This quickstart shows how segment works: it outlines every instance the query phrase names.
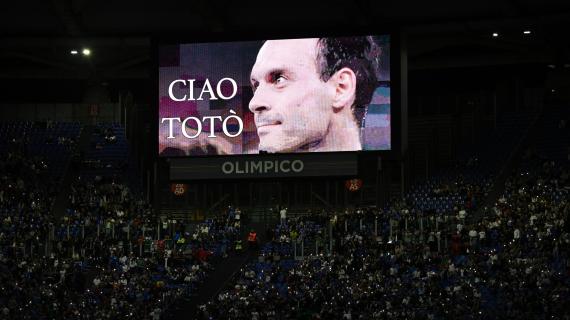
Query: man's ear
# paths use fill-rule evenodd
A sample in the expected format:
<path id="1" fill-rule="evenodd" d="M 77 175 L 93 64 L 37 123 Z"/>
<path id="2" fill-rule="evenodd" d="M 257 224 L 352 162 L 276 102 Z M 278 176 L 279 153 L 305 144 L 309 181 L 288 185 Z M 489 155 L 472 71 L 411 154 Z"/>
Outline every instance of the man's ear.
<path id="1" fill-rule="evenodd" d="M 355 100 L 356 88 L 356 76 L 353 70 L 345 67 L 339 70 L 329 79 L 334 87 L 335 92 L 333 102 L 333 108 L 335 108 L 335 111 L 339 111 L 343 108 L 347 107 L 350 108 L 353 104 Z"/>

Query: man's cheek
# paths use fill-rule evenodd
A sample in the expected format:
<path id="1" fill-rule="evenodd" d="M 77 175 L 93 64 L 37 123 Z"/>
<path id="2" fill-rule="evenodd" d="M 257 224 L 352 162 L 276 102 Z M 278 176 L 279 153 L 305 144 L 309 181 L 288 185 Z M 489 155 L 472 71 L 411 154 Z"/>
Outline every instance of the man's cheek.
<path id="1" fill-rule="evenodd" d="M 314 112 L 316 113 L 312 115 L 308 114 L 303 118 L 299 119 L 296 123 L 296 130 L 302 132 L 303 132 L 307 135 L 314 135 L 318 132 L 323 131 L 326 126 L 327 119 L 325 114 L 318 113 Z"/>
<path id="2" fill-rule="evenodd" d="M 310 115 L 303 112 L 297 112 L 290 117 L 290 121 L 287 123 L 285 127 L 289 134 L 290 133 L 294 133 L 297 131 L 307 130 L 307 124 L 311 121 L 307 121 L 310 119 Z"/>
<path id="3" fill-rule="evenodd" d="M 287 135 L 284 131 L 283 128 L 279 128 L 282 126 L 277 126 L 265 134 L 260 136 L 260 142 L 266 146 L 276 146 L 280 144 L 285 140 L 287 139 Z"/>

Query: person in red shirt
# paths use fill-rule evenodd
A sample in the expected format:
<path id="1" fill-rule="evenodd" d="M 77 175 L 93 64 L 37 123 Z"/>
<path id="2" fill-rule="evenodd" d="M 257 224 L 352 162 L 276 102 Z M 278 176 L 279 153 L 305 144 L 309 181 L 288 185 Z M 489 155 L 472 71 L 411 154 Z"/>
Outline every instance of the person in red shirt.
<path id="1" fill-rule="evenodd" d="M 253 230 L 251 230 L 248 236 L 248 244 L 250 249 L 257 249 L 257 235 L 255 231 Z"/>
<path id="2" fill-rule="evenodd" d="M 205 248 L 200 248 L 197 253 L 197 257 L 200 262 L 207 262 L 207 260 L 209 256 L 211 253 L 204 249 Z"/>

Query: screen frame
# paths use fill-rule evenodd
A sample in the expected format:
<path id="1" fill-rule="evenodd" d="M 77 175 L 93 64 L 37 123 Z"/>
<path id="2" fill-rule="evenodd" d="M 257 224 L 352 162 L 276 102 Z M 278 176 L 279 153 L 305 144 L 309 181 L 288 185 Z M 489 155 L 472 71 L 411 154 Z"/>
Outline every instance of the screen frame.
<path id="1" fill-rule="evenodd" d="M 364 29 L 355 29 L 339 31 L 329 30 L 278 32 L 257 33 L 247 32 L 240 34 L 218 33 L 213 32 L 181 34 L 155 35 L 151 36 L 151 69 L 151 94 L 152 100 L 149 111 L 153 113 L 152 117 L 153 121 L 150 127 L 150 142 L 154 144 L 153 151 L 155 159 L 185 158 L 224 157 L 228 158 L 248 156 L 253 154 L 202 155 L 182 156 L 160 156 L 159 151 L 159 89 L 159 51 L 161 46 L 170 45 L 252 41 L 258 41 L 278 39 L 293 39 L 317 37 L 342 37 L 376 35 L 390 35 L 390 115 L 391 149 L 387 150 L 332 151 L 315 153 L 333 156 L 340 153 L 356 153 L 360 156 L 378 156 L 388 159 L 401 159 L 405 150 L 402 142 L 403 130 L 406 126 L 402 118 L 406 111 L 402 109 L 402 93 L 402 77 L 408 77 L 402 74 L 403 36 L 401 31 L 393 28 L 386 29 L 372 27 Z M 301 155 L 305 153 L 276 153 L 285 156 Z M 261 158 L 266 154 L 256 154 Z M 275 152 L 268 155 L 275 155 Z"/>

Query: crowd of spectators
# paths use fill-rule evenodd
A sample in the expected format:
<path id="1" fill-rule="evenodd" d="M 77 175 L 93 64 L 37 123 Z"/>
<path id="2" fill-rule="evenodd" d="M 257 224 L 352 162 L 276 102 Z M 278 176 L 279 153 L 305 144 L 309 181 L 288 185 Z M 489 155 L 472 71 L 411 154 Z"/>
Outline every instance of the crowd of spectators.
<path id="1" fill-rule="evenodd" d="M 23 207 L 20 216 L 12 211 L 3 211 L 1 273 L 2 292 L 0 297 L 3 316 L 19 319 L 66 318 L 89 319 L 140 318 L 158 319 L 166 307 L 182 295 L 189 296 L 206 277 L 208 271 L 212 269 L 211 259 L 222 259 L 231 250 L 233 242 L 238 236 L 238 230 L 223 217 L 189 227 L 171 220 L 161 224 L 150 218 L 150 207 L 143 202 L 131 199 L 126 187 L 122 184 L 101 182 L 100 184 L 83 184 L 74 186 L 71 201 L 73 205 L 63 217 L 55 218 L 44 208 Z"/>
<path id="2" fill-rule="evenodd" d="M 570 298 L 570 235 L 568 194 L 570 190 L 569 172 L 566 166 L 535 158 L 524 160 L 508 181 L 503 194 L 494 206 L 482 210 L 481 216 L 473 216 L 463 207 L 454 208 L 452 215 L 443 215 L 432 210 L 420 211 L 402 201 L 385 210 L 361 209 L 342 214 L 316 215 L 288 219 L 276 226 L 273 239 L 260 254 L 259 260 L 249 264 L 236 275 L 230 285 L 208 303 L 200 307 L 198 317 L 204 319 L 423 319 L 569 319 L 565 304 Z M 323 248 L 301 257 L 290 248 L 321 234 L 325 239 Z M 332 229 L 331 250 L 326 249 L 327 225 Z"/>
<path id="3" fill-rule="evenodd" d="M 234 250 L 233 242 L 239 237 L 240 226 L 235 217 L 224 215 L 199 223 L 157 217 L 150 205 L 136 196 L 119 175 L 80 176 L 72 183 L 66 212 L 61 215 L 54 214 L 53 205 L 61 182 L 50 174 L 50 160 L 29 155 L 25 141 L 16 141 L 5 146 L 0 157 L 0 295 L 0 319 L 116 319 L 121 318 L 160 319 L 166 310 L 180 297 L 189 297 L 206 278 L 213 265 L 212 260 L 221 260 Z"/>
<path id="4" fill-rule="evenodd" d="M 261 247 L 257 260 L 247 264 L 213 300 L 199 308 L 198 317 L 205 319 L 449 319 L 484 319 L 497 318 L 570 319 L 564 305 L 570 298 L 570 234 L 569 213 L 570 172 L 567 165 L 528 155 L 507 180 L 503 193 L 492 207 L 481 207 L 481 200 L 490 187 L 489 180 L 474 180 L 458 175 L 455 181 L 435 180 L 383 208 L 361 208 L 339 212 L 321 211 L 299 217 L 280 210 L 280 223 L 265 231 L 268 243 Z M 59 188 L 58 181 L 50 172 L 52 163 L 46 157 L 29 155 L 26 136 L 3 143 L 0 164 L 0 318 L 23 319 L 109 319 L 126 318 L 159 319 L 175 300 L 193 295 L 215 265 L 241 246 L 243 213 L 231 207 L 223 214 L 197 224 L 171 217 L 158 217 L 151 206 L 133 193 L 126 182 L 114 171 L 109 175 L 80 175 L 71 186 L 67 210 L 61 215 L 54 214 L 52 207 Z M 112 130 L 101 132 L 106 144 L 118 144 Z M 64 139 L 60 142 L 72 150 L 76 145 Z"/>

